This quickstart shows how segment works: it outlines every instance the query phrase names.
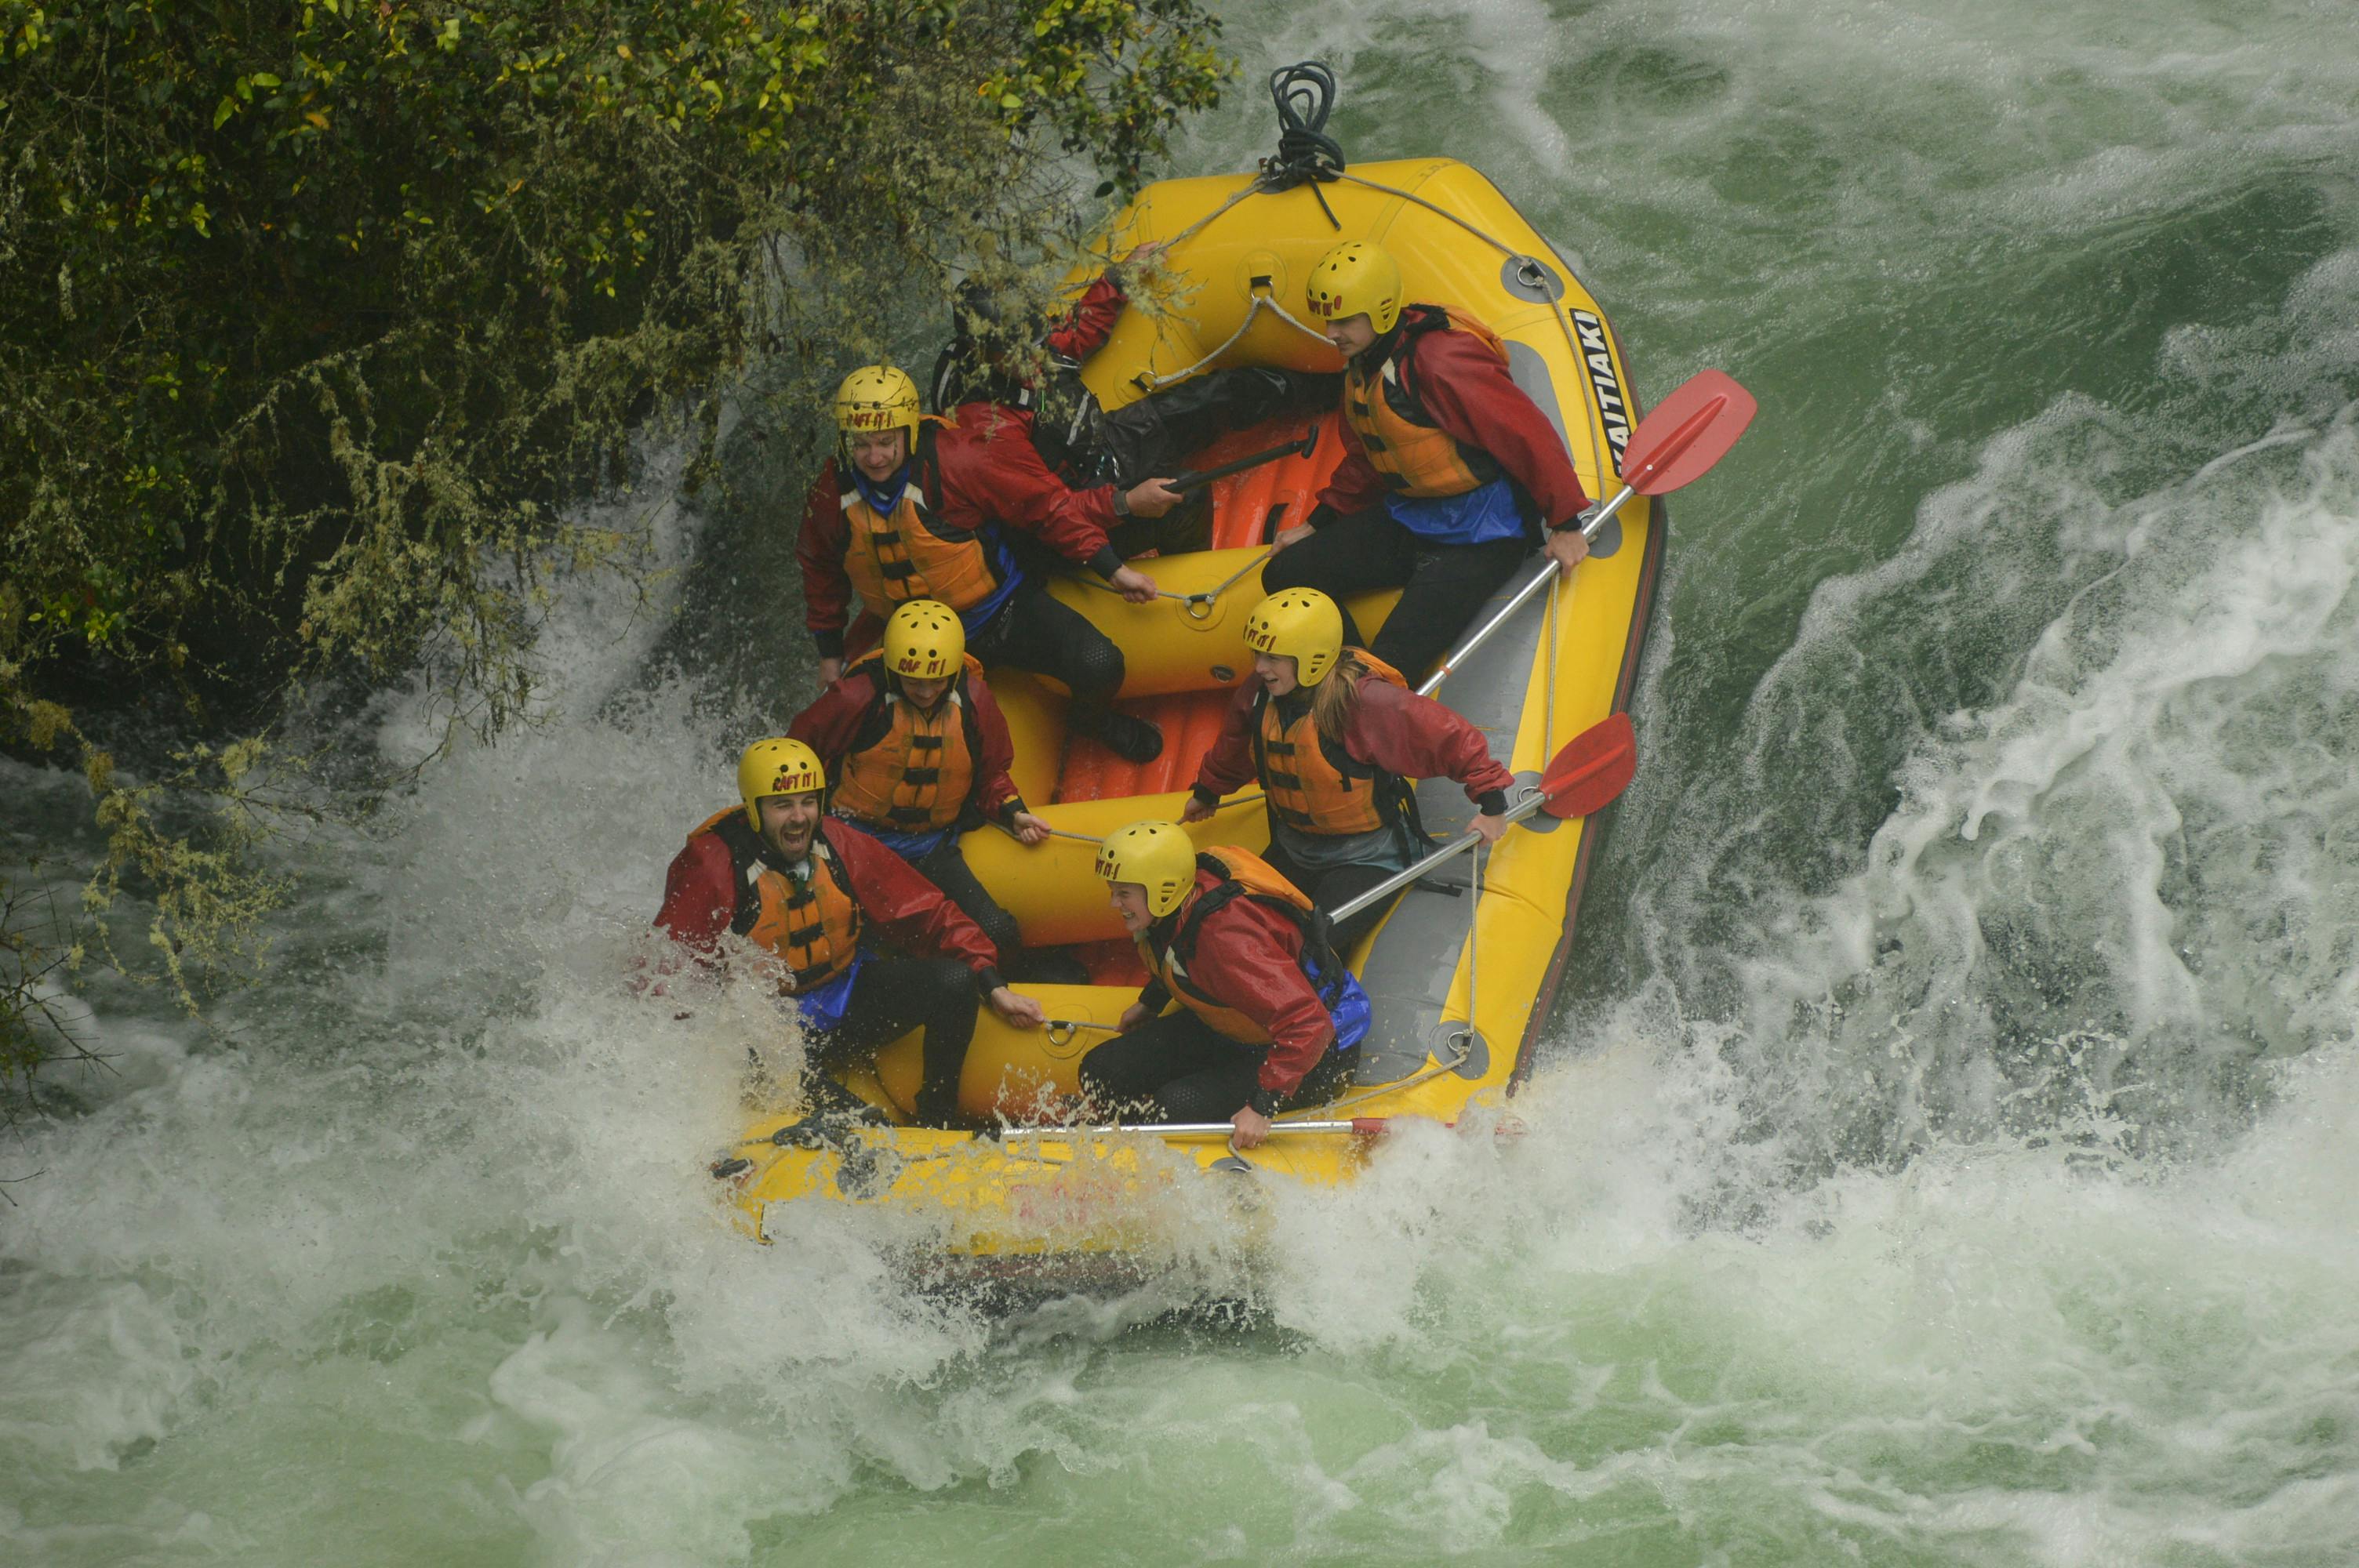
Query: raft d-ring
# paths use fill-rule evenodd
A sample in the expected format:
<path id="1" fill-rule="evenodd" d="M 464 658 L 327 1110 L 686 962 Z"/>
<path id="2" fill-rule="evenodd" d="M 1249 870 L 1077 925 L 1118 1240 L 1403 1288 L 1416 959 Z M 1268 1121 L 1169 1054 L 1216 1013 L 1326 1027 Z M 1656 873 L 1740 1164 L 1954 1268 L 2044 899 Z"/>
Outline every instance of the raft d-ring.
<path id="1" fill-rule="evenodd" d="M 1070 1044 L 1079 1033 L 1079 1024 L 1073 1021 L 1050 1019 L 1044 1021 L 1045 1037 L 1051 1045 L 1061 1048 Z"/>
<path id="2" fill-rule="evenodd" d="M 1503 264 L 1500 277 L 1501 286 L 1508 293 L 1521 298 L 1541 303 L 1552 303 L 1561 298 L 1565 292 L 1565 281 L 1540 258 L 1532 255 L 1510 254 Z"/>
<path id="3" fill-rule="evenodd" d="M 1208 592 L 1201 592 L 1181 596 L 1182 611 L 1190 619 L 1201 622 L 1210 619 L 1215 607 L 1217 595 Z"/>

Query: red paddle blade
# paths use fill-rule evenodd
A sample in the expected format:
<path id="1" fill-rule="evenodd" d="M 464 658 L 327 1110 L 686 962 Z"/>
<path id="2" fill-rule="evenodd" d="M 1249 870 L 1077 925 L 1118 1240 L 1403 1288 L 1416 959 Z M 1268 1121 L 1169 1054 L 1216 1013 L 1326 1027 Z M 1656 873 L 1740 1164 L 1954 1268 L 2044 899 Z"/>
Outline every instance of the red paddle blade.
<path id="1" fill-rule="evenodd" d="M 1730 375 L 1709 368 L 1690 378 L 1643 419 L 1626 445 L 1622 462 L 1622 480 L 1639 494 L 1655 495 L 1675 491 L 1708 471 L 1742 435 L 1757 409 L 1755 398 Z"/>
<path id="2" fill-rule="evenodd" d="M 1600 810 L 1619 795 L 1636 774 L 1635 734 L 1627 713 L 1619 711 L 1571 741 L 1551 761 L 1539 785 L 1544 812 L 1560 818 L 1583 817 Z"/>

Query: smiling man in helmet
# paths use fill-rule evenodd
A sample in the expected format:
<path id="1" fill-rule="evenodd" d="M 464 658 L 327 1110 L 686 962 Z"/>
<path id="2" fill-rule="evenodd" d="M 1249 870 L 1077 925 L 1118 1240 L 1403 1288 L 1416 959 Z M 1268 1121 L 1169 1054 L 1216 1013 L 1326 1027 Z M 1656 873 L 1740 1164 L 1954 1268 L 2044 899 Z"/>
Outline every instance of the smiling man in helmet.
<path id="1" fill-rule="evenodd" d="M 810 629 L 818 648 L 823 682 L 841 676 L 853 602 L 879 623 L 903 603 L 924 598 L 946 603 L 960 617 L 970 650 L 984 661 L 1031 670 L 1063 683 L 1072 695 L 1068 726 L 1133 762 L 1150 761 L 1162 751 L 1162 735 L 1152 724 L 1110 707 L 1125 674 L 1122 651 L 1084 617 L 1053 599 L 1010 547 L 1010 530 L 1029 535 L 1136 603 L 1154 600 L 1155 581 L 1122 562 L 1104 532 L 1116 516 L 1108 492 L 1074 492 L 1049 471 L 1018 425 L 991 404 L 968 404 L 951 419 L 922 418 L 916 386 L 904 372 L 880 364 L 855 371 L 841 384 L 835 410 L 842 443 L 809 495 L 798 544 Z"/>
<path id="2" fill-rule="evenodd" d="M 1306 896 L 1258 858 L 1234 847 L 1200 852 L 1179 825 L 1149 821 L 1122 828 L 1103 838 L 1095 866 L 1150 975 L 1138 1000 L 1120 1017 L 1121 1035 L 1090 1051 L 1078 1068 L 1084 1091 L 1111 1110 L 1147 1121 L 1232 1121 L 1238 1148 L 1258 1146 L 1279 1110 L 1330 1098 L 1348 1084 L 1371 1018 L 1367 996 L 1328 946 Z"/>
<path id="3" fill-rule="evenodd" d="M 1308 305 L 1346 362 L 1343 400 L 1343 457 L 1307 522 L 1277 535 L 1279 552 L 1263 569 L 1266 589 L 1309 586 L 1336 598 L 1393 586 L 1404 589 L 1400 600 L 1368 650 L 1416 683 L 1455 641 L 1484 602 L 1517 568 L 1537 538 L 1568 571 L 1589 553 L 1577 524 L 1589 501 L 1554 425 L 1509 374 L 1505 346 L 1490 330 L 1460 308 L 1404 303 L 1402 276 L 1394 257 L 1371 241 L 1336 245 L 1313 271 L 1307 285 Z M 1361 642 L 1347 618 L 1347 640 Z"/>
<path id="4" fill-rule="evenodd" d="M 763 953 L 783 995 L 792 1000 L 805 1030 L 807 1090 L 816 1103 L 842 1108 L 852 1098 L 823 1072 L 920 1026 L 924 1030 L 922 1082 L 915 1109 L 919 1121 L 944 1126 L 958 1122 L 957 1090 L 979 1000 L 1012 1024 L 1036 1028 L 1044 1017 L 1038 1004 L 1005 986 L 992 943 L 940 891 L 875 839 L 821 811 L 826 782 L 819 759 L 803 741 L 780 738 L 756 741 L 744 752 L 738 767 L 739 805 L 714 814 L 691 833 L 668 871 L 664 903 L 654 923 L 708 962 L 717 956 L 723 933 L 739 935 Z M 878 933 L 902 951 L 891 955 L 872 950 Z"/>
<path id="5" fill-rule="evenodd" d="M 1253 778 L 1261 782 L 1270 825 L 1268 863 L 1310 894 L 1317 908 L 1330 910 L 1406 868 L 1431 846 L 1418 819 L 1409 779 L 1447 777 L 1460 784 L 1479 811 L 1470 826 L 1491 843 L 1503 832 L 1513 775 L 1492 757 L 1483 732 L 1451 708 L 1409 691 L 1400 674 L 1370 654 L 1344 644 L 1341 607 L 1315 589 L 1295 588 L 1271 594 L 1248 615 L 1243 635 L 1255 654 L 1255 678 L 1241 688 L 1198 774 L 1182 819 L 1193 823 L 1210 816 L 1223 795 Z M 1330 933 L 1337 950 L 1345 954 L 1391 907 L 1387 899 L 1364 909 Z"/>
<path id="6" fill-rule="evenodd" d="M 965 651 L 964 633 L 955 613 L 937 600 L 914 600 L 895 611 L 884 628 L 882 645 L 858 660 L 788 728 L 789 737 L 807 742 L 822 761 L 832 784 L 831 812 L 857 824 L 942 890 L 990 937 L 1008 973 L 1022 980 L 1047 978 L 1027 968 L 1017 955 L 1022 943 L 1016 923 L 977 881 L 963 860 L 960 835 L 989 819 L 1030 846 L 1048 838 L 1048 825 L 1027 811 L 1008 770 L 1014 760 L 1011 732 L 977 663 Z"/>

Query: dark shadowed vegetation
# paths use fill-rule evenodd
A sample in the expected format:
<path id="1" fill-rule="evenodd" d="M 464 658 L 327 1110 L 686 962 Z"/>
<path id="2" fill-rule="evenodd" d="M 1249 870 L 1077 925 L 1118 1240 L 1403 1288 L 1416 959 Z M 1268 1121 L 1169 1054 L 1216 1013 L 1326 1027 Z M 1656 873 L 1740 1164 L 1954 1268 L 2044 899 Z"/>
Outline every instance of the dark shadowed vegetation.
<path id="1" fill-rule="evenodd" d="M 453 734 L 513 722 L 532 697 L 534 631 L 555 597 L 585 574 L 643 569 L 645 535 L 579 503 L 628 490 L 653 442 L 684 453 L 690 489 L 712 483 L 717 437 L 733 413 L 800 443 L 840 371 L 941 311 L 946 278 L 967 268 L 1053 265 L 1084 230 L 1091 200 L 1135 189 L 1181 115 L 1212 102 L 1224 74 L 1214 20 L 1188 0 L 907 0 L 786 6 L 712 0 L 671 4 L 67 4 L 0 5 L 0 748 L 84 773 L 106 845 L 81 911 L 91 953 L 194 995 L 192 977 L 248 962 L 280 886 L 249 854 L 254 838 L 307 798 L 277 729 L 299 694 L 425 672 Z M 0 986 L 0 1070 L 23 1083 L 50 1048 L 21 977 L 58 970 L 20 924 Z M 149 926 L 136 944 L 113 940 L 107 914 L 130 891 Z"/>

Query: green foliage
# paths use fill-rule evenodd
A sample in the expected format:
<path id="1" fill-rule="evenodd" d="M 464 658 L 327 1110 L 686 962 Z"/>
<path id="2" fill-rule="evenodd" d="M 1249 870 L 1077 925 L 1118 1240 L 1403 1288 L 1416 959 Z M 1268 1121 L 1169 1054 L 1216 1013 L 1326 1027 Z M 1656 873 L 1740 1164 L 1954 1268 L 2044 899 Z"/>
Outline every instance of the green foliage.
<path id="1" fill-rule="evenodd" d="M 131 980 L 162 982 L 190 1013 L 198 1012 L 201 993 L 223 979 L 250 975 L 267 953 L 266 923 L 288 891 L 285 877 L 258 868 L 251 852 L 273 822 L 290 812 L 316 817 L 318 811 L 274 794 L 272 780 L 258 768 L 266 747 L 257 737 L 218 747 L 201 741 L 170 752 L 145 776 L 127 777 L 111 752 L 82 732 L 61 706 L 37 702 L 1 716 L 33 746 L 76 755 L 105 845 L 71 915 L 13 888 L 5 869 L 0 869 L 0 1108 L 13 1089 L 29 1092 L 35 1072 L 48 1062 L 87 1057 L 53 998 L 92 959 Z M 144 894 L 145 924 L 125 945 L 115 929 L 120 901 L 132 883 Z"/>
<path id="2" fill-rule="evenodd" d="M 1222 73 L 1193 6 L 1103 0 L 760 6 L 708 0 L 671 5 L 0 5 L 0 145 L 14 149 L 0 186 L 0 395 L 7 401 L 0 509 L 13 523 L 0 659 L 38 660 L 70 639 L 135 660 L 251 660 L 257 631 L 275 653 L 288 609 L 303 650 L 398 667 L 425 625 L 465 625 L 492 664 L 516 641 L 512 605 L 482 603 L 473 580 L 477 549 L 609 548 L 555 522 L 553 505 L 626 469 L 630 425 L 663 402 L 711 418 L 712 390 L 743 362 L 781 243 L 923 265 L 1025 189 L 1044 134 L 1131 186 L 1180 111 L 1210 101 Z"/>
<path id="3" fill-rule="evenodd" d="M 63 1059 L 92 1060 L 74 1033 L 68 1011 L 60 1001 L 56 986 L 80 956 L 61 945 L 62 926 L 55 910 L 0 874 L 0 1123 L 9 1119 L 13 1101 L 29 1098 L 39 1069 Z"/>
<path id="4" fill-rule="evenodd" d="M 110 770 L 52 697 L 164 685 L 204 727 L 223 693 L 252 699 L 328 670 L 381 677 L 422 666 L 450 697 L 454 721 L 495 728 L 527 704 L 534 627 L 571 576 L 642 567 L 644 537 L 623 512 L 592 527 L 574 503 L 627 489 L 650 434 L 687 440 L 691 484 L 705 481 L 728 399 L 755 384 L 771 402 L 748 415 L 791 430 L 842 370 L 909 333 L 884 313 L 897 298 L 937 318 L 946 270 L 980 259 L 1038 261 L 1080 232 L 1075 194 L 1133 189 L 1182 114 L 1212 101 L 1228 68 L 1212 49 L 1218 25 L 1190 0 L 885 0 L 812 4 L 425 4 L 5 0 L 0 14 L 0 745 L 66 748 L 93 778 Z M 162 889 L 221 882 L 221 901 L 189 894 L 166 952 L 258 896 L 226 860 L 175 859 L 147 796 L 98 792 L 113 849 L 97 896 L 127 873 Z M 214 757 L 179 762 L 158 776 L 233 796 Z"/>

